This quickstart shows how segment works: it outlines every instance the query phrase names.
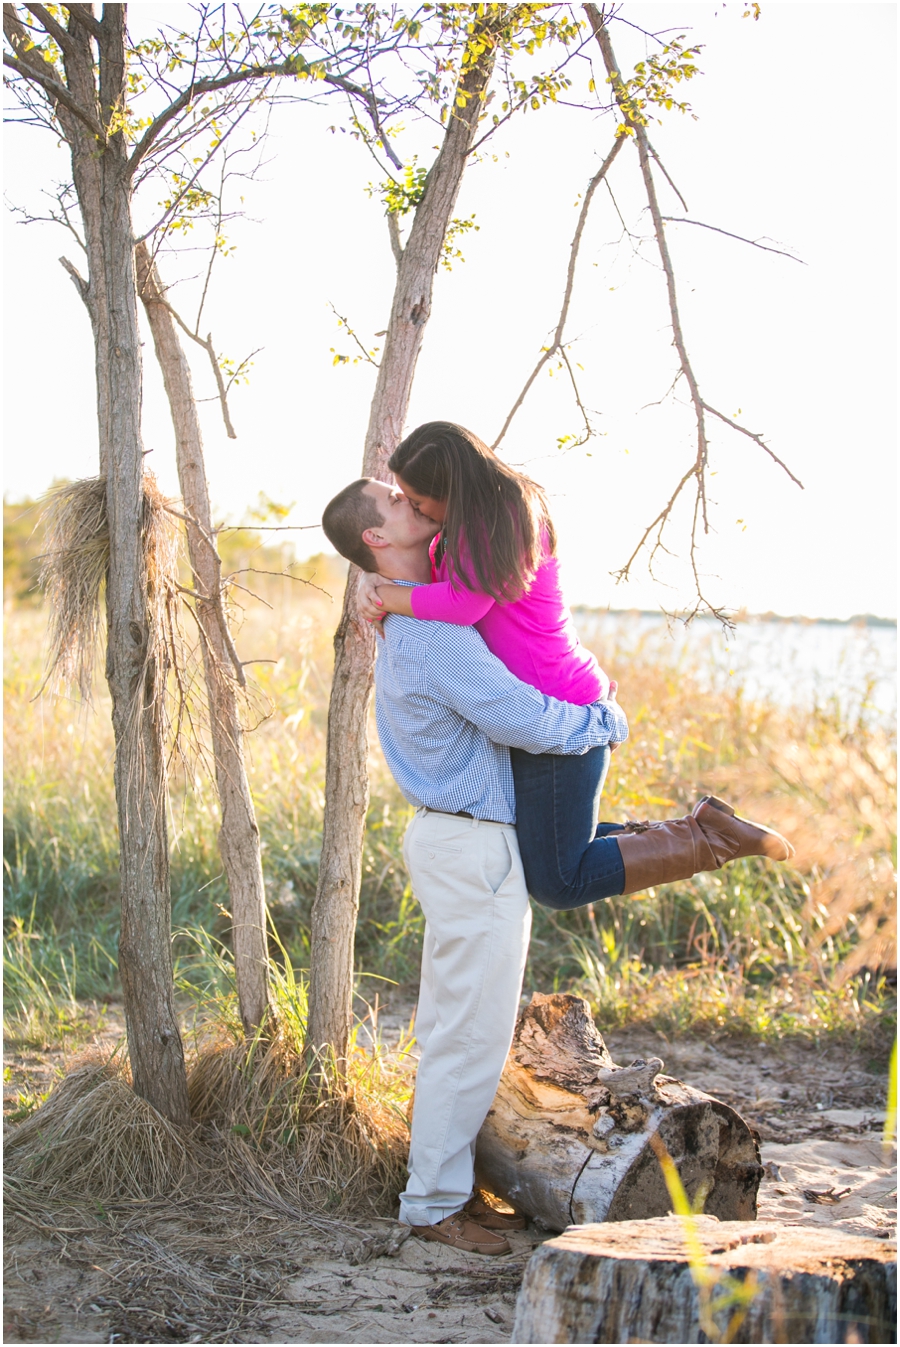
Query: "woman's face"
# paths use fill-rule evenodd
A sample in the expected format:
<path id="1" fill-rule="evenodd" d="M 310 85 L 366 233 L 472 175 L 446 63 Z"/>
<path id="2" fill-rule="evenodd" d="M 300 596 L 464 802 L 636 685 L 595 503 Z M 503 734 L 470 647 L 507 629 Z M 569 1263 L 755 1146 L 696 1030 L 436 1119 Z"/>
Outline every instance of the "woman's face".
<path id="1" fill-rule="evenodd" d="M 442 524 L 445 520 L 447 509 L 447 500 L 441 501 L 415 491 L 398 475 L 396 475 L 396 483 L 413 508 L 416 514 L 429 519 L 438 524 Z"/>

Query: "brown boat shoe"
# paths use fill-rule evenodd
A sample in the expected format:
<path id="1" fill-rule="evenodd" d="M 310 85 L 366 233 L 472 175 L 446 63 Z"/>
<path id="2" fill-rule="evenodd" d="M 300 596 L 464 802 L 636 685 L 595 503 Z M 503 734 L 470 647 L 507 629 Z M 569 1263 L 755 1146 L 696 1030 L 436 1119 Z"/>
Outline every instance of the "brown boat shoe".
<path id="1" fill-rule="evenodd" d="M 514 1210 L 504 1212 L 492 1207 L 478 1195 L 472 1197 L 463 1209 L 463 1214 L 484 1229 L 507 1232 L 524 1230 L 527 1225 L 527 1217 Z"/>
<path id="2" fill-rule="evenodd" d="M 510 1253 L 511 1247 L 503 1235 L 480 1225 L 469 1218 L 465 1209 L 433 1225 L 411 1226 L 412 1234 L 420 1238 L 444 1244 L 457 1250 L 494 1256 Z"/>

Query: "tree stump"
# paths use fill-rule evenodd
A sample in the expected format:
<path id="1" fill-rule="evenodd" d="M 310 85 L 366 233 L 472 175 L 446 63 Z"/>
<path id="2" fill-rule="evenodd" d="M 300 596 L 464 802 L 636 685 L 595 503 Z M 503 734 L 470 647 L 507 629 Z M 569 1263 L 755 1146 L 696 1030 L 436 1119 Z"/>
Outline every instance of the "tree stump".
<path id="1" fill-rule="evenodd" d="M 705 1191 L 704 1210 L 721 1220 L 754 1220 L 762 1169 L 754 1133 L 732 1108 L 681 1082 L 659 1074 L 663 1066 L 661 1059 L 637 1060 L 628 1067 L 615 1066 L 592 1020 L 587 1002 L 577 996 L 536 994 L 520 1016 L 495 1099 L 477 1139 L 476 1172 L 479 1183 L 555 1231 L 570 1225 L 664 1216 L 673 1208 L 653 1143 L 663 1140 L 692 1202 Z"/>
<path id="2" fill-rule="evenodd" d="M 696 1343 L 714 1341 L 745 1343 L 896 1343 L 896 1251 L 878 1240 L 815 1228 L 720 1223 L 707 1215 L 696 1219 L 697 1234 L 704 1251 L 702 1270 L 708 1284 L 700 1290 L 688 1262 L 684 1220 L 673 1216 L 618 1225 L 600 1224 L 574 1227 L 537 1249 L 529 1262 L 518 1299 L 512 1343 Z"/>

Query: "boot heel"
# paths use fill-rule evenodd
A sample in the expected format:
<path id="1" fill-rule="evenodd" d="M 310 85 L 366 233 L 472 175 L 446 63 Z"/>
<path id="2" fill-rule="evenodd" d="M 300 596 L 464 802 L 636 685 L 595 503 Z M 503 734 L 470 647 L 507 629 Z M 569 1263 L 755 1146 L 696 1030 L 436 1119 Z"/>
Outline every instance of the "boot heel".
<path id="1" fill-rule="evenodd" d="M 736 817 L 736 810 L 726 802 L 713 795 L 708 795 L 703 797 L 698 801 L 698 805 L 703 804 L 707 804 L 732 817 Z"/>

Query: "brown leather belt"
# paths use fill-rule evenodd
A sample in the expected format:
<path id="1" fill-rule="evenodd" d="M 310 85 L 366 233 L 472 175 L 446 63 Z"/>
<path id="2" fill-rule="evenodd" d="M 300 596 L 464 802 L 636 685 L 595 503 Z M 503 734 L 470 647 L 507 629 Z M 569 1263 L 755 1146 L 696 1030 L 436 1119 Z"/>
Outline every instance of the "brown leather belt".
<path id="1" fill-rule="evenodd" d="M 425 806 L 428 812 L 436 812 L 444 814 L 451 817 L 461 817 L 475 821 L 490 823 L 500 826 L 514 826 L 513 824 L 505 823 L 498 820 L 488 819 L 477 819 L 474 815 L 467 811 L 462 810 L 453 812 L 436 809 L 429 806 Z"/>

